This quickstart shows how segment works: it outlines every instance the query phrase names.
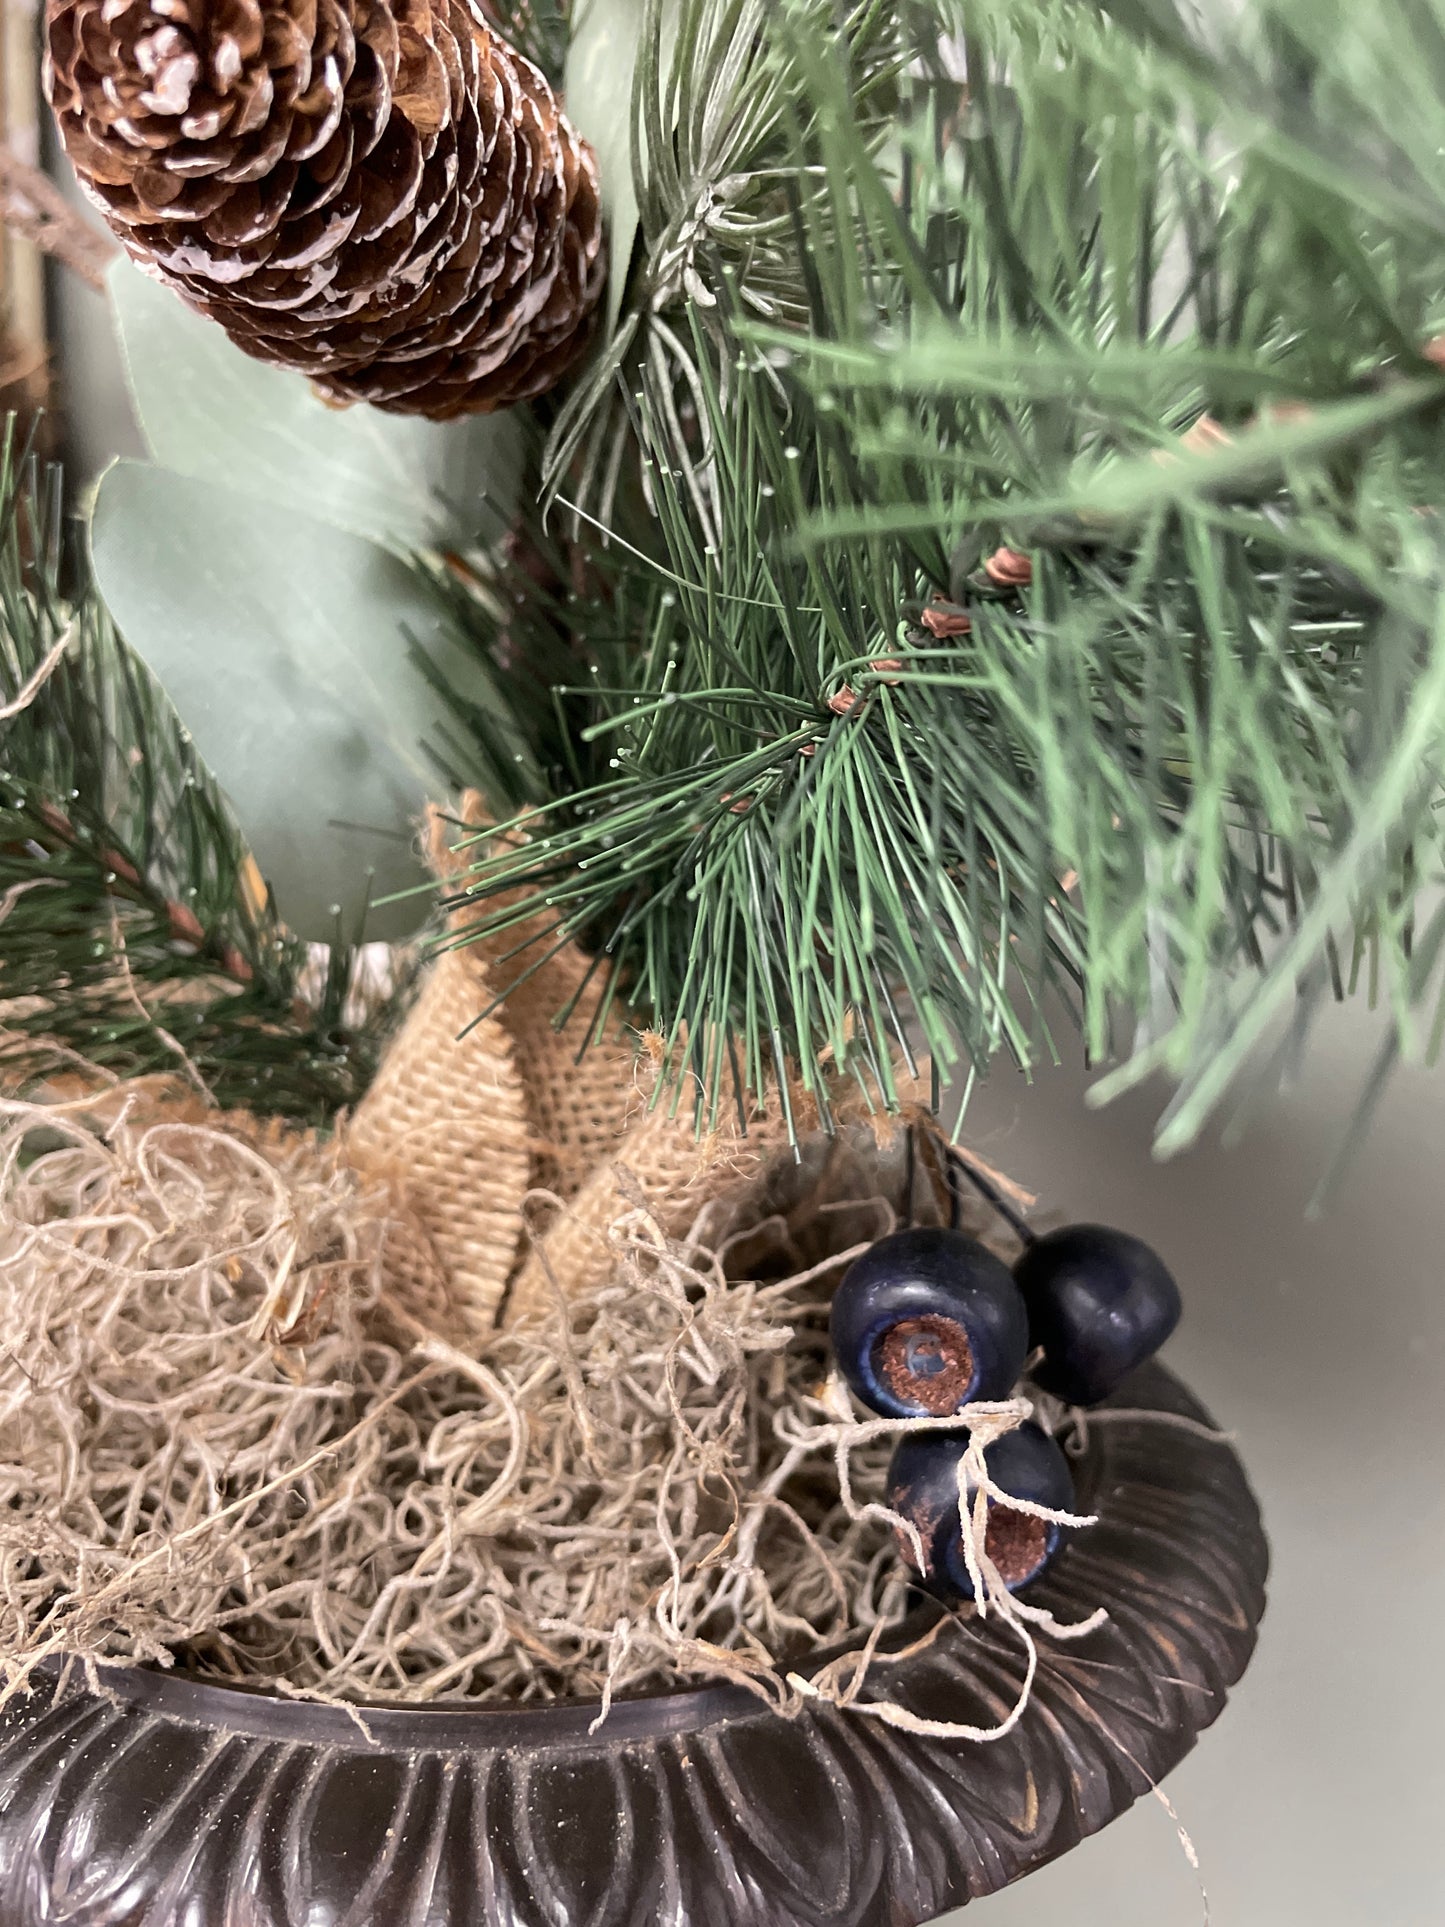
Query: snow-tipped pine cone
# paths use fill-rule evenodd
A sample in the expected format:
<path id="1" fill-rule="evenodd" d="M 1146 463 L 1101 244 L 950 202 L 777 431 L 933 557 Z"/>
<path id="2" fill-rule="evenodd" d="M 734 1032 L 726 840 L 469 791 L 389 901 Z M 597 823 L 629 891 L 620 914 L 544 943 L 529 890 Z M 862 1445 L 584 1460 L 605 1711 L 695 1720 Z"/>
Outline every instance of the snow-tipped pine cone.
<path id="1" fill-rule="evenodd" d="M 499 408 L 546 391 L 583 349 L 605 274 L 596 160 L 568 122 L 544 77 L 489 26 L 475 0 L 48 0 L 48 90 L 67 151 L 82 181 L 131 255 L 258 357 L 306 372 L 327 398 L 442 418 Z"/>

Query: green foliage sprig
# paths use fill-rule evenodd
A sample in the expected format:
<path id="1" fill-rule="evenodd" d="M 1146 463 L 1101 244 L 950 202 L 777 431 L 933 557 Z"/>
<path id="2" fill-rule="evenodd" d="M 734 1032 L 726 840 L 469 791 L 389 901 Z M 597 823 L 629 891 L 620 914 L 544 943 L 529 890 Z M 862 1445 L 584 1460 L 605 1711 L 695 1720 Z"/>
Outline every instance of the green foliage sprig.
<path id="1" fill-rule="evenodd" d="M 354 955 L 339 942 L 324 959 L 284 930 L 254 887 L 255 872 L 231 815 L 163 693 L 117 636 L 66 543 L 57 476 L 44 474 L 15 439 L 13 423 L 0 446 L 0 704 L 13 712 L 0 720 L 0 1078 L 14 1090 L 58 1074 L 129 1076 L 164 1072 L 199 1084 L 218 1105 L 319 1123 L 359 1095 L 371 1072 L 374 1045 L 367 1031 L 349 1026 L 345 1008 Z"/>
<path id="2" fill-rule="evenodd" d="M 503 929 L 548 906 L 554 935 L 587 935 L 710 1093 L 796 1058 L 809 1082 L 840 1065 L 888 1093 L 888 1053 L 913 1034 L 962 1088 L 1001 1049 L 1025 1066 L 1050 1052 L 1048 993 L 1061 992 L 1100 1056 L 1131 1017 L 1133 1047 L 1108 1089 L 1163 1067 L 1181 1081 L 1162 1144 L 1187 1141 L 1281 1011 L 1368 980 L 1395 1012 L 1390 1053 L 1439 1046 L 1439 928 L 1416 928 L 1418 894 L 1438 880 L 1445 646 L 1441 631 L 1442 377 L 1429 346 L 1445 313 L 1436 93 L 1396 84 L 1417 11 L 1445 27 L 1440 0 L 1394 0 L 1369 11 L 1268 0 L 1236 48 L 1219 50 L 1168 0 L 1083 8 L 1066 0 L 931 0 L 907 9 L 683 0 L 670 61 L 656 5 L 632 97 L 642 240 L 613 341 L 558 422 L 552 446 L 553 518 L 573 510 L 573 584 L 558 594 L 576 672 L 547 719 L 525 846 L 480 846 L 472 890 Z M 1029 552 L 1032 581 L 1001 592 L 979 566 L 1000 541 Z M 1203 417 L 1208 446 L 1181 439 Z"/>

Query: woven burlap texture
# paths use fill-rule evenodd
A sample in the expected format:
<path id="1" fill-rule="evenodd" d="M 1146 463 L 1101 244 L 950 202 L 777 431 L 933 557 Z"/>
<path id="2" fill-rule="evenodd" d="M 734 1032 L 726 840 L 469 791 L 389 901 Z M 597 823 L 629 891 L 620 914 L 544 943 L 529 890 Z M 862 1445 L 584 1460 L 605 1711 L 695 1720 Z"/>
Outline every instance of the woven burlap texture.
<path id="1" fill-rule="evenodd" d="M 522 1204 L 530 1174 L 529 1123 L 508 1033 L 497 1017 L 472 1025 L 489 1000 L 484 973 L 464 951 L 447 951 L 437 959 L 346 1133 L 349 1160 L 361 1173 L 386 1180 L 410 1224 L 425 1235 L 397 1237 L 388 1258 L 396 1285 L 424 1291 L 438 1262 L 457 1307 L 484 1329 L 493 1322 L 514 1263 L 522 1231 Z"/>
<path id="2" fill-rule="evenodd" d="M 455 814 L 432 810 L 425 838 L 432 869 L 453 899 L 448 935 L 455 947 L 440 952 L 347 1133 L 348 1156 L 358 1170 L 389 1182 L 404 1214 L 387 1260 L 398 1285 L 434 1300 L 439 1269 L 459 1312 L 480 1328 L 534 1317 L 559 1288 L 568 1296 L 599 1284 L 615 1262 L 607 1232 L 640 1195 L 667 1235 L 678 1235 L 705 1204 L 758 1172 L 789 1140 L 788 1122 L 776 1094 L 733 1111 L 716 1129 L 699 1137 L 691 1103 L 652 1102 L 661 1061 L 618 1021 L 594 1036 L 607 978 L 575 944 L 553 949 L 542 918 L 481 937 L 463 899 L 470 850 L 488 822 L 480 798 L 468 792 Z M 520 978 L 499 1010 L 482 1017 L 510 976 Z M 794 1129 L 810 1129 L 815 1114 L 794 1106 Z M 545 959 L 530 969 L 529 937 Z"/>
<path id="3" fill-rule="evenodd" d="M 575 1195 L 614 1148 L 636 1098 L 637 1039 L 618 1019 L 594 1037 L 608 977 L 575 943 L 560 946 L 543 913 L 493 934 L 480 934 L 483 918 L 461 906 L 452 912 L 454 933 L 467 938 L 467 955 L 506 996 L 502 1011 L 531 1124 L 533 1159 L 530 1183 L 565 1200 Z M 454 817 L 433 810 L 428 825 L 428 861 L 445 890 L 462 893 L 469 866 L 479 848 L 475 838 L 489 826 L 486 808 L 477 792 L 466 792 Z M 506 894 L 488 900 L 485 915 L 490 919 L 512 900 Z"/>
<path id="4" fill-rule="evenodd" d="M 674 1115 L 667 1097 L 649 1109 L 649 1095 L 658 1071 L 651 1067 L 633 1072 L 633 1107 L 583 1186 L 556 1216 L 545 1236 L 534 1241 L 509 1294 L 508 1323 L 519 1323 L 539 1314 L 559 1289 L 568 1295 L 597 1287 L 615 1266 L 616 1257 L 609 1234 L 634 1199 L 641 1202 L 654 1222 L 670 1237 L 680 1237 L 704 1206 L 757 1175 L 789 1142 L 787 1119 L 775 1093 L 701 1137 L 695 1127 L 693 1105 L 685 1100 Z"/>

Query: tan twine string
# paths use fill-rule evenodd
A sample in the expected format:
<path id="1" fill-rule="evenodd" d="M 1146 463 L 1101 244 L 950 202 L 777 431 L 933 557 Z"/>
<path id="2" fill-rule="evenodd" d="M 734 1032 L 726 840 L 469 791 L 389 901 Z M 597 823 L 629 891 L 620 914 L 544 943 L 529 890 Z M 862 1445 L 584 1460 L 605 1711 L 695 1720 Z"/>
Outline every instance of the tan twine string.
<path id="1" fill-rule="evenodd" d="M 77 635 L 76 626 L 72 620 L 32 673 L 11 698 L 0 704 L 0 722 L 12 720 L 28 709 L 56 669 Z"/>
<path id="2" fill-rule="evenodd" d="M 856 1518 L 875 1516 L 913 1546 L 918 1573 L 927 1571 L 922 1542 L 915 1524 L 881 1504 L 859 1506 L 853 1496 L 847 1456 L 853 1448 L 875 1439 L 929 1431 L 969 1430 L 969 1444 L 958 1466 L 958 1508 L 965 1564 L 974 1588 L 974 1609 L 981 1620 L 993 1614 L 1019 1638 L 1027 1656 L 1026 1672 L 1013 1706 L 1003 1719 L 988 1727 L 925 1718 L 890 1700 L 860 1698 L 873 1652 L 865 1652 L 862 1665 L 850 1655 L 811 1678 L 791 1673 L 788 1682 L 805 1698 L 826 1701 L 911 1733 L 986 1743 L 1004 1738 L 1017 1727 L 1029 1705 L 1039 1660 L 1033 1627 L 1058 1640 L 1079 1639 L 1098 1629 L 1109 1617 L 1103 1607 L 1079 1622 L 1065 1623 L 1010 1593 L 999 1569 L 986 1550 L 989 1499 L 1045 1521 L 1080 1529 L 1097 1523 L 1097 1515 L 1076 1515 L 1006 1494 L 988 1475 L 985 1454 L 999 1439 L 1035 1415 L 1030 1398 L 972 1403 L 948 1418 L 857 1419 L 846 1387 L 834 1372 L 819 1403 L 832 1417 L 814 1426 L 781 1425 L 794 1445 L 832 1448 L 844 1504 Z"/>
<path id="3" fill-rule="evenodd" d="M 62 190 L 39 169 L 20 158 L 8 144 L 0 140 L 0 219 L 7 228 L 58 260 L 99 294 L 105 292 L 107 267 L 120 251 L 115 241 L 68 201 Z"/>

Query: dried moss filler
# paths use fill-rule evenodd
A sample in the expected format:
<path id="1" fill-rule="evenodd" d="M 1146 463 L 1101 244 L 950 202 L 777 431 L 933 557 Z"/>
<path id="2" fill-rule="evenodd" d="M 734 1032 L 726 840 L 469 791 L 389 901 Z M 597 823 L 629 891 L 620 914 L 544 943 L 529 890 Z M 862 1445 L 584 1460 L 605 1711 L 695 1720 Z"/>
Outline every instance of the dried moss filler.
<path id="1" fill-rule="evenodd" d="M 326 1139 L 207 1110 L 191 1088 L 139 1081 L 47 1104 L 0 1101 L 0 1606 L 0 1705 L 46 1660 L 180 1663 L 222 1681 L 345 1701 L 597 1697 L 711 1677 L 739 1680 L 787 1711 L 822 1694 L 890 1719 L 889 1704 L 859 1701 L 868 1667 L 849 1660 L 809 1678 L 789 1670 L 829 1646 L 862 1643 L 866 1661 L 901 1611 L 909 1582 L 893 1534 L 912 1530 L 866 1494 L 878 1490 L 899 1427 L 958 1422 L 859 1418 L 828 1357 L 827 1307 L 842 1269 L 897 1221 L 903 1168 L 915 1210 L 914 1161 L 858 1123 L 795 1160 L 776 1093 L 698 1139 L 688 1118 L 647 1103 L 653 1067 L 613 1029 L 597 1035 L 581 1079 L 550 1011 L 586 992 L 584 959 L 555 951 L 516 999 L 466 1028 L 491 995 L 487 944 L 446 948 L 430 967 L 359 1111 Z M 959 1498 L 981 1601 L 1008 1621 L 1036 1665 L 1031 1624 L 1071 1631 L 1010 1596 L 987 1545 L 982 1448 L 1032 1410 L 1019 1398 L 973 1408 L 973 1517 Z M 433 812 L 427 839 L 437 875 L 454 878 L 453 820 Z M 482 805 L 468 794 L 459 826 L 473 836 Z M 452 907 L 452 935 L 466 935 L 466 899 Z M 1028 1695 L 1009 1714 L 978 1738 L 1010 1731 Z"/>
<path id="2" fill-rule="evenodd" d="M 651 1059 L 604 1039 L 575 1104 L 559 1109 L 573 1047 L 512 1001 L 474 1033 L 467 1074 L 424 1075 L 461 984 L 427 975 L 366 1105 L 326 1142 L 207 1110 L 192 1087 L 120 1086 L 45 1105 L 0 1102 L 0 1700 L 0 1854 L 30 1919 L 115 1903 L 169 1920 L 175 1905 L 287 1927 L 315 1916 L 466 1923 L 715 1918 L 748 1880 L 754 1927 L 923 1921 L 1068 1849 L 1171 1767 L 1216 1714 L 1254 1646 L 1265 1560 L 1257 1513 L 1238 1465 L 1167 1372 L 1140 1381 L 1140 1409 L 1092 1414 L 1079 1494 L 1104 1514 L 1026 1601 L 1005 1593 L 1010 1556 L 986 1513 L 984 1448 L 1031 1410 L 1020 1397 L 969 1407 L 962 1524 L 978 1606 L 905 1620 L 907 1529 L 878 1503 L 898 1430 L 952 1427 L 956 1418 L 861 1418 L 829 1364 L 827 1311 L 842 1268 L 906 1216 L 938 1214 L 936 1187 L 912 1185 L 902 1132 L 881 1150 L 865 1125 L 779 1158 L 776 1101 L 706 1139 L 647 1103 Z M 483 993 L 486 953 L 478 946 L 449 958 Z M 448 1143 L 461 1181 L 441 1182 Z"/>
<path id="3" fill-rule="evenodd" d="M 825 1386 L 827 1298 L 842 1263 L 892 1222 L 889 1203 L 840 1204 L 861 1183 L 862 1147 L 815 1152 L 814 1194 L 794 1217 L 747 1225 L 736 1204 L 706 1207 L 693 1240 L 671 1245 L 624 1173 L 609 1276 L 469 1351 L 388 1279 L 387 1252 L 400 1224 L 390 1192 L 348 1170 L 336 1149 L 222 1122 L 169 1121 L 146 1088 L 57 1106 L 0 1106 L 0 1308 L 8 1343 L 0 1378 L 0 1568 L 6 1680 L 15 1687 L 42 1656 L 182 1662 L 217 1678 L 345 1699 L 543 1699 L 729 1675 L 789 1703 L 788 1661 L 897 1618 L 906 1583 L 887 1522 L 840 1492 Z M 862 1490 L 878 1487 L 890 1439 L 870 1434 L 853 1472 Z"/>

